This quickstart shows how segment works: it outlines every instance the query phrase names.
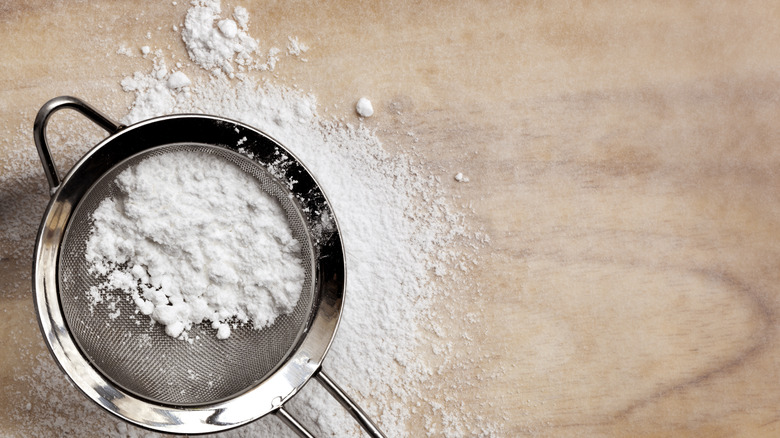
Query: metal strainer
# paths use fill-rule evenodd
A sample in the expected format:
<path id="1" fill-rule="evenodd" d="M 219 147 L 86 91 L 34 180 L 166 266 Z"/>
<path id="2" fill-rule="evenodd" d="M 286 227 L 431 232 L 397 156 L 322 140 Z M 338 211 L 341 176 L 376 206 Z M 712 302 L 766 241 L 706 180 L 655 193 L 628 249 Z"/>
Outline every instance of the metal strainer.
<path id="1" fill-rule="evenodd" d="M 258 130 L 232 120 L 206 115 L 174 115 L 151 119 L 125 128 L 77 98 L 59 97 L 46 102 L 37 115 L 34 128 L 35 141 L 53 195 L 41 223 L 34 254 L 33 281 L 36 308 L 41 329 L 54 358 L 75 386 L 109 412 L 131 423 L 160 432 L 189 434 L 217 432 L 245 424 L 273 412 L 303 438 L 313 436 L 283 407 L 313 376 L 345 407 L 372 437 L 384 436 L 359 407 L 322 371 L 321 365 L 336 331 L 343 307 L 345 276 L 344 254 L 338 227 L 327 199 L 308 170 L 284 147 Z M 193 151 L 218 157 L 233 163 L 258 181 L 263 190 L 277 200 L 286 214 L 294 237 L 302 244 L 301 256 L 306 275 L 298 304 L 292 312 L 281 316 L 271 325 L 259 331 L 247 325 L 234 329 L 229 339 L 219 341 L 210 325 L 203 324 L 190 330 L 191 343 L 166 336 L 163 327 L 135 314 L 132 300 L 118 300 L 120 316 L 112 320 L 108 306 L 89 306 L 88 290 L 105 280 L 89 272 L 85 252 L 92 224 L 91 215 L 102 201 L 119 193 L 115 181 L 118 173 L 149 157 L 179 151 Z M 46 142 L 46 127 L 51 114 L 63 108 L 75 109 L 112 134 L 87 153 L 61 181 Z"/>

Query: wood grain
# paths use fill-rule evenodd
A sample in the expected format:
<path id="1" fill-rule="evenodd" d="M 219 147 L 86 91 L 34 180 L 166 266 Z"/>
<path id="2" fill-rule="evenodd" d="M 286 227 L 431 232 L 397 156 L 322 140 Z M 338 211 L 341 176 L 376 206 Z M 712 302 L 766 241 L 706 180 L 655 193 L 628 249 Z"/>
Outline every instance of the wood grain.
<path id="1" fill-rule="evenodd" d="M 471 219 L 492 237 L 473 276 L 482 294 L 456 289 L 447 300 L 459 323 L 465 309 L 483 308 L 484 315 L 472 341 L 456 340 L 458 350 L 441 381 L 474 379 L 478 384 L 463 386 L 458 398 L 468 411 L 504 424 L 503 436 L 741 436 L 772 437 L 780 435 L 780 347 L 777 329 L 780 292 L 780 90 L 780 6 L 774 2 L 694 2 L 645 4 L 620 2 L 363 2 L 247 2 L 254 36 L 277 45 L 293 34 L 311 46 L 306 63 L 285 61 L 274 80 L 312 91 L 330 114 L 353 118 L 350 107 L 361 94 L 371 97 L 377 112 L 369 122 L 391 152 L 414 152 L 439 175 L 456 202 L 473 207 Z M 0 145 L 0 167 L 20 144 L 9 143 L 19 126 L 29 127 L 36 109 L 51 96 L 76 93 L 119 115 L 130 101 L 117 85 L 122 76 L 147 65 L 143 60 L 113 54 L 122 45 L 141 46 L 148 31 L 184 60 L 186 53 L 170 27 L 181 22 L 187 4 L 100 1 L 8 2 L 0 4 L 0 124 L 7 141 Z M 0 405 L 12 406 L 25 383 L 13 379 L 13 366 L 28 365 L 41 346 L 29 295 L 29 260 L 17 257 L 0 259 L 3 317 L 0 322 L 3 391 Z M 2 180 L 2 197 L 40 199 L 19 191 L 36 183 Z M 17 419 L 0 416 L 2 431 L 13 432 Z M 450 179 L 460 171 L 472 180 L 460 185 Z M 421 435 L 424 421 L 415 421 L 411 436 Z"/>

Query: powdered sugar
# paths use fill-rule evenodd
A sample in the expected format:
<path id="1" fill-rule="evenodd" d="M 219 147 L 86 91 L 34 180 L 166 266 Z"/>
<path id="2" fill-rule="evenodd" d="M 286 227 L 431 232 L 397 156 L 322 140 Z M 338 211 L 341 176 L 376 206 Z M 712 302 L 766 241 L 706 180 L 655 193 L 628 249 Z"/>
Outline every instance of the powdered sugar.
<path id="1" fill-rule="evenodd" d="M 247 27 L 250 19 L 249 13 L 246 8 L 241 6 L 237 6 L 234 10 L 233 15 L 234 18 L 242 30 L 247 31 Z"/>
<path id="2" fill-rule="evenodd" d="M 477 245 L 447 198 L 433 172 L 408 155 L 386 152 L 377 136 L 350 113 L 354 124 L 336 122 L 319 108 L 315 96 L 271 83 L 271 75 L 260 71 L 273 70 L 284 56 L 291 56 L 289 39 L 284 51 L 253 39 L 246 46 L 241 41 L 242 32 L 249 38 L 247 25 L 249 16 L 245 8 L 236 8 L 231 16 L 238 28 L 236 37 L 230 40 L 219 27 L 219 21 L 230 18 L 222 13 L 219 1 L 198 1 L 189 9 L 182 36 L 192 63 L 214 73 L 205 79 L 185 61 L 179 69 L 191 82 L 178 88 L 166 61 L 171 65 L 170 53 L 150 49 L 147 59 L 154 64 L 122 81 L 123 90 L 134 94 L 134 102 L 122 122 L 130 123 L 158 115 L 179 112 L 205 112 L 237 119 L 260 128 L 282 142 L 310 168 L 329 198 L 340 223 L 346 251 L 348 282 L 342 321 L 324 367 L 363 406 L 389 436 L 410 436 L 409 420 L 417 416 L 425 429 L 415 426 L 413 435 L 454 436 L 490 435 L 492 425 L 463 413 L 459 392 L 465 383 L 458 381 L 435 382 L 443 364 L 431 365 L 418 353 L 432 349 L 421 333 L 429 330 L 440 344 L 434 351 L 462 362 L 475 360 L 452 346 L 452 339 L 461 339 L 460 333 L 448 339 L 444 330 L 431 320 L 435 297 L 449 293 L 438 281 L 464 275 L 476 261 L 464 254 L 459 239 L 466 239 L 466 246 Z M 45 351 L 28 361 L 36 364 L 33 370 L 19 370 L 19 381 L 30 388 L 19 396 L 21 408 L 32 399 L 32 409 L 40 421 L 29 425 L 21 435 L 84 435 L 84 431 L 115 436 L 134 436 L 145 432 L 111 418 L 71 388 Z M 319 436 L 360 436 L 353 421 L 316 383 L 307 386 L 285 406 Z M 12 209 L 20 242 L 32 242 L 46 197 L 45 182 L 40 177 L 33 147 L 14 160 L 25 163 L 15 178 L 41 179 L 40 184 L 25 183 L 39 189 L 21 197 L 29 206 Z M 293 436 L 273 416 L 224 434 L 228 436 Z M 69 131 L 64 137 L 69 141 L 64 161 L 72 162 L 96 139 Z M 29 126 L 24 124 L 24 144 L 28 146 Z M 235 74 L 257 68 L 256 76 Z M 155 48 L 165 46 L 154 40 L 148 43 Z M 444 404 L 436 397 L 443 394 L 449 402 Z"/>
<path id="3" fill-rule="evenodd" d="M 220 31 L 225 37 L 229 39 L 235 39 L 238 35 L 238 27 L 235 21 L 228 19 L 223 19 L 218 22 L 218 27 Z"/>
<path id="4" fill-rule="evenodd" d="M 176 90 L 191 85 L 191 81 L 182 71 L 178 71 L 171 74 L 170 75 L 167 80 L 167 84 L 168 88 Z"/>
<path id="5" fill-rule="evenodd" d="M 232 77 L 235 71 L 233 61 L 242 66 L 251 65 L 253 53 L 258 49 L 258 42 L 248 35 L 244 29 L 248 20 L 248 15 L 245 9 L 239 9 L 234 14 L 241 19 L 242 29 L 238 29 L 236 22 L 228 19 L 219 21 L 216 28 L 215 23 L 219 18 L 221 11 L 221 3 L 217 0 L 199 0 L 194 2 L 194 6 L 189 10 L 185 19 L 182 37 L 186 45 L 190 58 L 204 69 L 211 70 L 217 69 Z"/>
<path id="6" fill-rule="evenodd" d="M 361 97 L 356 104 L 356 112 L 362 117 L 370 117 L 373 115 L 374 111 L 371 101 L 365 97 Z"/>
<path id="7" fill-rule="evenodd" d="M 155 113 L 150 112 L 157 107 L 153 101 L 146 107 L 148 91 L 137 93 L 134 110 L 122 122 L 133 123 L 135 114 L 190 112 L 214 113 L 258 127 L 287 146 L 313 173 L 328 196 L 338 217 L 346 250 L 348 274 L 346 306 L 343 320 L 324 366 L 355 393 L 369 394 L 367 406 L 389 436 L 404 436 L 409 413 L 407 405 L 388 402 L 395 397 L 409 400 L 422 396 L 409 384 L 423 382 L 431 372 L 416 354 L 420 340 L 421 320 L 427 313 L 437 290 L 430 280 L 430 272 L 454 274 L 450 266 L 460 266 L 467 271 L 472 262 L 447 246 L 465 233 L 456 214 L 435 192 L 435 180 L 420 175 L 407 156 L 392 156 L 385 152 L 376 136 L 365 127 L 336 124 L 320 117 L 314 96 L 270 84 L 260 84 L 249 79 L 231 81 L 221 77 L 211 77 L 206 82 L 193 85 L 189 99 L 173 98 L 174 104 Z M 324 435 L 357 436 L 346 432 L 355 425 L 351 419 L 340 416 L 340 408 L 323 402 L 328 396 L 314 397 L 308 393 L 296 397 L 294 402 L 304 418 L 317 423 Z M 449 426 L 431 426 L 431 430 L 468 429 L 440 405 L 437 412 L 449 414 Z M 268 431 L 265 421 L 246 426 L 254 434 L 262 436 Z"/>
<path id="8" fill-rule="evenodd" d="M 470 178 L 464 175 L 462 172 L 458 172 L 454 177 L 455 181 L 463 183 L 467 183 L 470 182 Z"/>
<path id="9" fill-rule="evenodd" d="M 298 37 L 288 37 L 288 45 L 287 50 L 289 55 L 300 57 L 301 55 L 309 50 L 309 47 L 305 44 L 299 41 Z M 303 61 L 306 61 L 305 57 L 300 59 Z"/>
<path id="10" fill-rule="evenodd" d="M 251 323 L 257 329 L 271 325 L 280 314 L 289 313 L 297 304 L 304 278 L 300 256 L 301 244 L 293 238 L 284 211 L 277 201 L 263 191 L 258 182 L 234 164 L 210 154 L 187 151 L 177 151 L 147 158 L 120 173 L 116 179 L 121 195 L 103 200 L 93 214 L 92 233 L 87 241 L 86 256 L 91 272 L 106 278 L 99 288 L 106 293 L 118 290 L 130 295 L 141 313 L 164 325 L 168 336 L 186 338 L 191 325 L 210 320 L 222 340 L 230 335 L 230 322 Z M 88 291 L 94 302 L 99 294 L 95 289 Z"/>

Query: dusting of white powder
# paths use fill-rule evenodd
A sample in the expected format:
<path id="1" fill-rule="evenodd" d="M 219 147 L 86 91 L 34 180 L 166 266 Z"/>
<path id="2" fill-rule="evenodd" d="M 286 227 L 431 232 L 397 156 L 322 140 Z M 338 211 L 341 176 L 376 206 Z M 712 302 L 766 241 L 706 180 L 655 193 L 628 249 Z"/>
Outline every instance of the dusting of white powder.
<path id="1" fill-rule="evenodd" d="M 240 28 L 245 31 L 247 30 L 249 19 L 250 18 L 249 13 L 247 9 L 241 6 L 238 6 L 234 8 L 233 17 Z"/>
<path id="2" fill-rule="evenodd" d="M 149 53 L 154 64 L 149 72 L 138 72 L 122 81 L 124 91 L 135 93 L 135 100 L 122 122 L 128 124 L 158 115 L 181 112 L 205 112 L 236 119 L 265 131 L 285 145 L 310 168 L 328 195 L 339 220 L 346 251 L 348 280 L 343 318 L 323 367 L 357 400 L 388 436 L 409 436 L 408 423 L 413 416 L 422 419 L 427 436 L 495 436 L 499 430 L 495 423 L 463 410 L 463 402 L 457 394 L 481 384 L 484 378 L 439 382 L 438 373 L 477 360 L 468 348 L 453 349 L 452 339 L 469 339 L 466 334 L 448 338 L 432 319 L 435 296 L 448 294 L 435 278 L 461 279 L 477 261 L 462 248 L 478 246 L 481 236 L 468 231 L 440 189 L 439 180 L 409 156 L 385 152 L 377 137 L 369 129 L 320 117 L 315 97 L 233 72 L 248 70 L 272 71 L 282 52 L 276 47 L 264 48 L 260 61 L 251 62 L 259 43 L 247 34 L 248 10 L 237 6 L 231 15 L 238 28 L 235 38 L 228 38 L 232 28 L 220 29 L 219 22 L 230 18 L 222 15 L 220 1 L 194 0 L 185 20 L 181 35 L 192 62 L 213 74 L 208 80 L 194 80 L 186 87 L 166 68 L 165 55 L 160 49 Z M 71 387 L 42 345 L 35 351 L 22 347 L 20 361 L 31 368 L 15 367 L 18 407 L 32 401 L 31 413 L 12 411 L 22 436 L 158 436 L 111 418 Z M 3 257 L 27 258 L 48 194 L 34 147 L 8 148 L 9 163 L 0 178 L 13 204 L 0 207 L 4 214 L 3 241 L 14 243 L 0 248 Z M 285 407 L 320 436 L 361 436 L 355 422 L 319 385 L 307 385 Z M 50 141 L 59 141 L 63 163 L 72 163 L 100 138 L 77 129 L 61 131 L 49 129 Z M 226 437 L 263 436 L 295 436 L 287 427 L 271 416 L 220 435 Z M 418 353 L 431 348 L 420 334 L 429 331 L 443 346 L 433 345 L 433 352 L 440 356 L 439 365 L 429 365 Z M 25 123 L 14 142 L 28 146 L 29 126 Z M 123 277 L 144 279 L 143 266 Z M 12 328 L 8 335 L 22 339 L 21 326 Z"/>
<path id="3" fill-rule="evenodd" d="M 288 54 L 293 56 L 300 57 L 301 55 L 309 50 L 309 47 L 305 44 L 299 41 L 298 37 L 288 37 Z M 306 61 L 305 57 L 300 60 Z"/>
<path id="4" fill-rule="evenodd" d="M 122 46 L 116 51 L 117 54 L 122 55 L 129 57 L 132 57 L 133 53 L 128 47 Z"/>
<path id="5" fill-rule="evenodd" d="M 210 154 L 191 151 L 177 151 L 147 158 L 120 173 L 115 181 L 122 194 L 103 200 L 93 214 L 92 232 L 87 242 L 86 256 L 91 272 L 107 279 L 98 287 L 106 294 L 118 289 L 130 295 L 140 311 L 165 327 L 168 336 L 185 338 L 193 324 L 210 321 L 219 338 L 224 339 L 230 335 L 229 323 L 236 321 L 243 323 L 251 322 L 254 328 L 260 329 L 273 323 L 278 316 L 292 311 L 298 301 L 305 275 L 300 257 L 301 245 L 292 235 L 285 213 L 277 201 L 263 191 L 258 182 L 234 164 Z M 99 294 L 94 289 L 89 292 L 92 298 Z"/>

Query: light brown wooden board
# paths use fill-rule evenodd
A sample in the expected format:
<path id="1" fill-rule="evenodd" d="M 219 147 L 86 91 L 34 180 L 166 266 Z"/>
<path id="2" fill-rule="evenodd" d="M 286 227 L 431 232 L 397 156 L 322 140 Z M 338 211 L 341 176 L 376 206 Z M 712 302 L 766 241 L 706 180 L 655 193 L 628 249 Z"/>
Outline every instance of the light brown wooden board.
<path id="1" fill-rule="evenodd" d="M 269 45 L 284 45 L 288 36 L 297 36 L 311 47 L 306 62 L 284 60 L 273 80 L 313 92 L 328 113 L 356 123 L 351 107 L 359 96 L 370 96 L 377 114 L 367 121 L 390 151 L 418 153 L 454 197 L 474 208 L 471 220 L 493 237 L 475 274 L 485 315 L 479 338 L 461 346 L 482 358 L 441 379 L 495 375 L 459 394 L 469 410 L 504 423 L 506 436 L 777 436 L 780 432 L 780 349 L 777 326 L 780 285 L 780 191 L 780 5 L 769 1 L 632 4 L 625 2 L 407 2 L 244 2 L 252 15 L 251 34 Z M 164 42 L 183 59 L 187 55 L 171 25 L 181 23 L 188 2 L 0 2 L 0 134 L 11 139 L 19 126 L 30 126 L 36 110 L 50 97 L 72 93 L 94 102 L 112 114 L 122 114 L 132 97 L 119 90 L 119 79 L 136 70 L 148 70 L 148 61 L 115 55 L 117 48 Z M 3 387 L 0 406 L 11 407 L 20 384 L 11 369 L 29 359 L 18 351 L 42 348 L 29 295 L 29 260 L 0 260 L 0 341 Z M 470 290 L 454 291 L 449 300 L 467 309 L 475 303 Z M 0 431 L 14 432 L 14 421 L 1 415 Z M 0 165 L 12 155 L 7 142 L 0 145 Z M 472 181 L 458 185 L 451 176 L 462 171 Z M 413 422 L 411 436 L 420 436 L 422 422 Z M 17 196 L 6 183 L 2 196 Z"/>

